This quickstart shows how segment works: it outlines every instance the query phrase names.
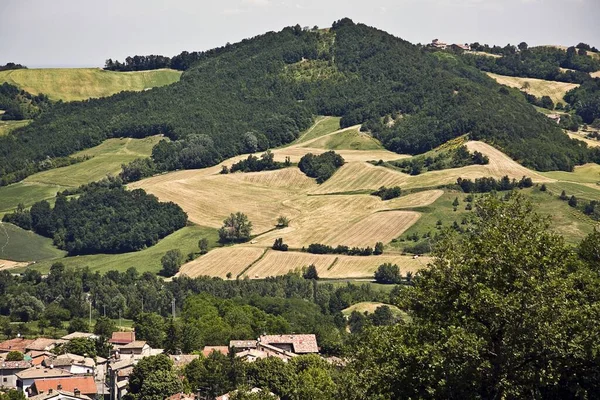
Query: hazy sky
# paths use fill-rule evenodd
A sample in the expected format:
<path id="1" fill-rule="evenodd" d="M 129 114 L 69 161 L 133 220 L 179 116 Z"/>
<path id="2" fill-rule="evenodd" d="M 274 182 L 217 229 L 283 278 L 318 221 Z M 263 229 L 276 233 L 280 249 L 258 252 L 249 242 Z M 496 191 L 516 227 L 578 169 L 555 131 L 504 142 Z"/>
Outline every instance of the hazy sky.
<path id="1" fill-rule="evenodd" d="M 509 42 L 515 44 L 523 40 L 531 45 L 548 44 L 572 45 L 583 41 L 600 48 L 600 0 L 220 0 L 216 1 L 170 0 L 0 0 L 0 64 L 12 61 L 32 67 L 69 66 L 102 66 L 107 58 L 123 60 L 128 55 L 160 54 L 170 56 L 186 51 L 204 50 L 291 25 L 328 27 L 335 20 L 345 17 L 376 27 L 415 43 L 424 43 L 436 38 L 450 42 L 478 42 L 504 45 Z"/>

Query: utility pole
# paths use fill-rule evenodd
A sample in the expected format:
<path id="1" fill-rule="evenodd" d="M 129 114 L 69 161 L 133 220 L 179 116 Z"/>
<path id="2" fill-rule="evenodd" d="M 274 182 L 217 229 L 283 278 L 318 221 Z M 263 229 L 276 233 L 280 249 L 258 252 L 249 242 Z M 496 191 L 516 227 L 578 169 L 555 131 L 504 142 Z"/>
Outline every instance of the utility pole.
<path id="1" fill-rule="evenodd" d="M 104 313 L 104 317 L 106 317 L 106 306 L 104 303 L 103 307 Z"/>
<path id="2" fill-rule="evenodd" d="M 172 318 L 175 319 L 175 299 L 173 298 L 171 302 L 172 310 Z"/>

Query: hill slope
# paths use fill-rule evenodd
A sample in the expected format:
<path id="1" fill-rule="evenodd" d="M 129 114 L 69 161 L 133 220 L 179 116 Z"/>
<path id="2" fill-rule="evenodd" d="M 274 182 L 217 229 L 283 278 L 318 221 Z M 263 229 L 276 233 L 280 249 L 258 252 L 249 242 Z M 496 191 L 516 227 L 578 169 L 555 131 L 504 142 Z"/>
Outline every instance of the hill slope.
<path id="1" fill-rule="evenodd" d="M 0 71 L 0 83 L 7 82 L 33 94 L 46 94 L 51 100 L 76 101 L 109 96 L 122 91 L 140 91 L 150 88 L 168 85 L 179 80 L 181 72 L 167 69 L 159 70 L 121 73 L 101 70 L 97 68 L 53 68 L 51 69 L 24 69 Z"/>
<path id="2" fill-rule="evenodd" d="M 386 33 L 345 19 L 334 24 L 330 31 L 304 31 L 298 26 L 240 42 L 204 58 L 182 75 L 181 81 L 169 86 L 139 93 L 123 93 L 107 98 L 80 103 L 60 104 L 27 126 L 0 139 L 0 185 L 15 182 L 39 170 L 48 157 L 63 157 L 96 145 L 110 137 L 141 137 L 162 133 L 172 139 L 171 143 L 159 143 L 153 152 L 154 172 L 207 167 L 241 153 L 261 150 L 292 142 L 300 132 L 310 126 L 312 116 L 317 114 L 340 116 L 342 128 L 365 122 L 386 148 L 399 153 L 418 153 L 427 151 L 455 137 L 469 133 L 476 139 L 494 144 L 525 165 L 542 170 L 569 169 L 596 156 L 580 143 L 570 139 L 554 124 L 534 110 L 522 97 L 508 94 L 490 78 L 456 58 L 443 59 L 420 48 Z M 391 113 L 405 115 L 392 126 L 383 125 L 381 118 Z"/>

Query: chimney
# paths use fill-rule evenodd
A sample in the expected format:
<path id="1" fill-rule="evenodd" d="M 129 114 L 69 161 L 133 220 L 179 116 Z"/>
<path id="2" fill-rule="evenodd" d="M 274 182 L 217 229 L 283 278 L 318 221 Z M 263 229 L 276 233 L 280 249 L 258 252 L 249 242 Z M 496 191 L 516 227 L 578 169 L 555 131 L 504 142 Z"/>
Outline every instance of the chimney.
<path id="1" fill-rule="evenodd" d="M 80 397 L 81 395 L 81 391 L 77 388 L 75 388 L 74 391 L 74 396 L 76 397 Z"/>
<path id="2" fill-rule="evenodd" d="M 57 390 L 62 390 L 62 384 L 58 384 L 57 386 Z"/>
<path id="3" fill-rule="evenodd" d="M 53 393 L 53 389 L 51 388 L 49 388 L 48 392 L 49 394 Z"/>

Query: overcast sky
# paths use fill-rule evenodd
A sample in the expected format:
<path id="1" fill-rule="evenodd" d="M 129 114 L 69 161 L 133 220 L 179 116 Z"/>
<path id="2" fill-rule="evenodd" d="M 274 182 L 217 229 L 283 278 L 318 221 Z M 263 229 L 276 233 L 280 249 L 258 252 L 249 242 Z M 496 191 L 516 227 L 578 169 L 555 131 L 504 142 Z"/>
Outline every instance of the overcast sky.
<path id="1" fill-rule="evenodd" d="M 32 67 L 49 67 L 102 66 L 107 58 L 123 60 L 128 55 L 160 54 L 172 56 L 183 51 L 205 50 L 290 25 L 329 27 L 333 21 L 346 16 L 386 31 L 415 43 L 425 43 L 434 38 L 449 42 L 478 42 L 493 44 L 518 43 L 523 40 L 531 45 L 550 44 L 573 45 L 583 41 L 600 48 L 600 0 L 221 0 L 215 1 L 187 0 L 0 0 L 0 64 L 15 62 Z"/>

